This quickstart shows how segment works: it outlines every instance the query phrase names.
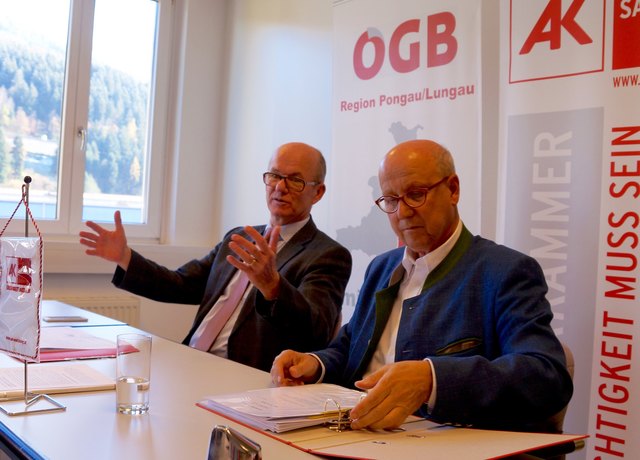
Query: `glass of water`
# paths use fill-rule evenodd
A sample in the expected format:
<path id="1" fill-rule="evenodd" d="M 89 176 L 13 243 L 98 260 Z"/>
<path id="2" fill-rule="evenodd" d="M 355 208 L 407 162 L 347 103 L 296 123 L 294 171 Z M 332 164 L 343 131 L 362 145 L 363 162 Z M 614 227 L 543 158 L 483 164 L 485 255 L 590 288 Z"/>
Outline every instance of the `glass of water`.
<path id="1" fill-rule="evenodd" d="M 131 415 L 145 414 L 149 408 L 150 373 L 151 361 L 151 350 L 152 340 L 150 336 L 139 334 L 131 333 L 117 335 L 116 378 L 116 405 L 119 413 Z"/>

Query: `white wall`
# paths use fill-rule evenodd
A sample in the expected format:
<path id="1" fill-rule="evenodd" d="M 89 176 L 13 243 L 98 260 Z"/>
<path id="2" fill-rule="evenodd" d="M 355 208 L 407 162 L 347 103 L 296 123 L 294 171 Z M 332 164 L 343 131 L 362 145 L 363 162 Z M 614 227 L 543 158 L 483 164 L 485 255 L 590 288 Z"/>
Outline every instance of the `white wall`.
<path id="1" fill-rule="evenodd" d="M 270 157 L 277 146 L 288 141 L 304 141 L 322 150 L 329 163 L 331 159 L 331 53 L 332 13 L 330 0 L 241 0 L 230 2 L 229 23 L 230 50 L 229 79 L 226 93 L 225 160 L 222 187 L 224 191 L 235 190 L 223 206 L 220 231 L 235 225 L 264 223 L 268 217 L 261 178 Z M 313 211 L 314 218 L 321 229 L 326 218 L 326 200 L 322 200 Z"/>
<path id="2" fill-rule="evenodd" d="M 175 128 L 168 132 L 169 163 L 165 186 L 168 217 L 163 226 L 162 245 L 149 245 L 133 240 L 129 243 L 141 253 L 173 269 L 191 258 L 201 256 L 216 243 L 229 228 L 239 225 L 265 223 L 267 218 L 261 174 L 266 168 L 269 157 L 278 145 L 295 139 L 316 145 L 331 162 L 331 0 L 185 0 L 176 2 L 174 39 L 175 45 L 172 77 L 178 83 L 168 118 Z M 82 254 L 82 248 L 75 242 L 45 248 L 44 297 L 119 295 L 123 293 L 110 284 L 113 266 Z M 142 305 L 141 328 L 179 342 L 188 330 L 198 307 L 159 303 L 144 299 Z M 328 212 L 324 199 L 312 212 L 316 223 L 322 228 Z M 47 253 L 51 259 L 47 269 Z"/>

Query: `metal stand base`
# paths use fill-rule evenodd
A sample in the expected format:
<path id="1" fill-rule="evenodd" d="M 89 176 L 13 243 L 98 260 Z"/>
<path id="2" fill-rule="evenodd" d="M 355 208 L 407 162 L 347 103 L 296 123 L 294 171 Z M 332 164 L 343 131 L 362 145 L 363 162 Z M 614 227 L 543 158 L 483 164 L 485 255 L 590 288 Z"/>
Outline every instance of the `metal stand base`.
<path id="1" fill-rule="evenodd" d="M 11 407 L 5 406 L 0 406 L 0 410 L 4 413 L 10 416 L 25 415 L 50 412 L 65 411 L 66 407 L 56 400 L 45 394 L 39 394 L 29 393 L 23 401 L 10 404 Z M 33 406 L 40 401 L 46 401 L 49 403 L 49 407 L 37 408 Z"/>

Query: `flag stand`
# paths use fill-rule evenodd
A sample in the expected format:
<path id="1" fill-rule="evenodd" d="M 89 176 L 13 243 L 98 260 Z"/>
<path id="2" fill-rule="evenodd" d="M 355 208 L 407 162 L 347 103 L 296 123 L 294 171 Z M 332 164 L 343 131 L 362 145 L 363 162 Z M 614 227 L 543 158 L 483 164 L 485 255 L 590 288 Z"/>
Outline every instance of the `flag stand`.
<path id="1" fill-rule="evenodd" d="M 8 407 L 4 406 L 0 406 L 1 411 L 10 416 L 60 411 L 65 411 L 67 407 L 46 394 L 32 393 L 28 391 L 28 364 L 27 359 L 23 360 L 24 366 L 24 407 L 19 403 L 11 405 L 20 405 L 16 410 L 12 410 Z M 28 237 L 29 229 L 29 217 L 30 217 L 28 204 L 29 202 L 29 185 L 31 182 L 31 176 L 25 176 L 23 187 L 23 201 L 25 205 L 25 237 Z M 37 402 L 45 399 L 52 406 L 43 408 L 35 408 L 33 407 Z"/>

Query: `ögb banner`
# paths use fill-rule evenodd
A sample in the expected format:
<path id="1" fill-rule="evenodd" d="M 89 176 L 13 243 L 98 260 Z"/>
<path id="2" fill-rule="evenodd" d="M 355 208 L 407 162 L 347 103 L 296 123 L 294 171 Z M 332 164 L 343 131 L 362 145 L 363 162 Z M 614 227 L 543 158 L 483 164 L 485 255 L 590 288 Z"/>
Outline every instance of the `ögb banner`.
<path id="1" fill-rule="evenodd" d="M 445 145 L 453 154 L 462 185 L 460 209 L 462 218 L 471 231 L 478 232 L 480 224 L 480 49 L 480 1 L 403 0 L 391 2 L 387 0 L 334 1 L 333 96 L 333 147 L 331 167 L 328 175 L 330 183 L 330 229 L 339 241 L 352 251 L 354 266 L 345 297 L 343 322 L 351 316 L 366 267 L 375 255 L 397 246 L 397 241 L 389 225 L 387 216 L 373 205 L 380 193 L 377 175 L 379 163 L 388 150 L 402 141 L 413 139 L 432 139 Z"/>
<path id="2" fill-rule="evenodd" d="M 561 340 L 569 345 L 575 357 L 574 393 L 565 422 L 565 431 L 589 433 L 586 449 L 575 456 L 602 459 L 636 458 L 640 449 L 640 392 L 637 383 L 640 378 L 640 361 L 631 352 L 638 347 L 640 312 L 638 285 L 640 246 L 640 63 L 638 51 L 640 40 L 640 2 L 624 0 L 513 0 L 501 3 L 501 82 L 500 135 L 502 170 L 501 226 L 505 243 L 535 256 L 543 267 L 549 286 L 549 297 L 555 316 L 553 325 Z"/>

